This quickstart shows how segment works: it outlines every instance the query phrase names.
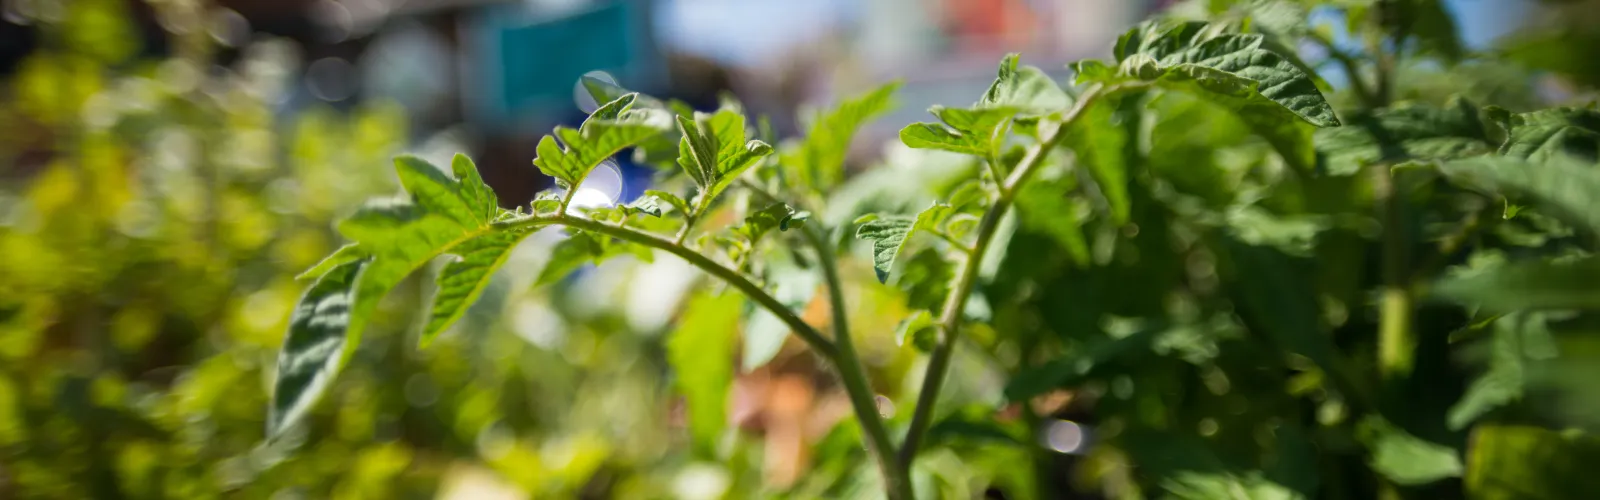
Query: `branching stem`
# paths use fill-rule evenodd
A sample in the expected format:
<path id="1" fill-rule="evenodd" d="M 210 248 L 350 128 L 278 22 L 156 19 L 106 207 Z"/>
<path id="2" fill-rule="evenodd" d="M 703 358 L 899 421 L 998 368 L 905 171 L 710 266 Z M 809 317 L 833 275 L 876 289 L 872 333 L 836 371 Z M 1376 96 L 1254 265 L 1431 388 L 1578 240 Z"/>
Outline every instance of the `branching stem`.
<path id="1" fill-rule="evenodd" d="M 980 265 L 1001 221 L 1013 202 L 1014 196 L 1038 169 L 1044 159 L 1088 106 L 1105 94 L 1137 84 L 1115 87 L 1092 87 L 1083 93 L 1055 130 L 1041 136 L 1039 142 L 1028 150 L 1017 166 L 999 187 L 999 195 L 980 220 L 975 241 L 964 261 L 942 306 L 938 341 L 929 360 L 909 429 L 898 456 L 898 465 L 903 472 L 909 470 L 933 417 L 933 412 L 954 352 L 961 316 L 975 284 Z"/>

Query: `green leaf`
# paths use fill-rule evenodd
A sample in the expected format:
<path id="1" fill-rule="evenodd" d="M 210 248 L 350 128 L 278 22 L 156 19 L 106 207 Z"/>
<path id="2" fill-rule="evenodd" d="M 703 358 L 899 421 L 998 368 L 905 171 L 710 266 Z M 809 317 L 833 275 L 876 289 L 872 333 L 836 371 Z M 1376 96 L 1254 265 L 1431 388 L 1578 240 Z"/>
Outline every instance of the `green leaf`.
<path id="1" fill-rule="evenodd" d="M 862 223 L 858 228 L 856 235 L 858 239 L 871 241 L 873 245 L 874 269 L 880 282 L 886 283 L 892 269 L 895 259 L 902 248 L 915 223 L 915 218 L 894 216 L 896 217 L 881 217 Z"/>
<path id="2" fill-rule="evenodd" d="M 619 207 L 624 216 L 629 216 L 642 213 L 654 217 L 659 217 L 663 214 L 658 202 L 658 197 L 648 194 L 637 198 L 633 201 Z"/>
<path id="3" fill-rule="evenodd" d="M 572 235 L 554 246 L 546 264 L 535 280 L 535 286 L 542 286 L 561 280 L 585 264 L 592 262 L 604 253 L 604 249 L 597 236 L 584 232 L 580 232 Z"/>
<path id="4" fill-rule="evenodd" d="M 1543 315 L 1536 313 L 1512 313 L 1495 320 L 1491 344 L 1488 370 L 1470 384 L 1460 400 L 1448 410 L 1447 420 L 1450 430 L 1461 430 L 1491 411 L 1519 400 L 1523 396 L 1526 382 L 1526 365 L 1553 359 L 1556 355 L 1556 344 Z"/>
<path id="5" fill-rule="evenodd" d="M 799 180 L 802 184 L 821 191 L 829 190 L 843 178 L 844 162 L 854 135 L 863 124 L 890 111 L 894 107 L 893 96 L 900 83 L 890 83 L 864 94 L 842 102 L 832 111 L 821 114 L 811 122 L 809 131 L 795 159 L 784 163 L 794 165 L 798 170 Z"/>
<path id="6" fill-rule="evenodd" d="M 809 213 L 796 211 L 793 207 L 783 203 L 776 203 L 748 215 L 741 226 L 735 228 L 734 232 L 743 236 L 752 244 L 759 241 L 766 234 L 775 228 L 781 231 L 802 227 L 809 217 Z"/>
<path id="7" fill-rule="evenodd" d="M 997 78 L 974 107 L 986 108 L 1010 107 L 1037 113 L 1066 109 L 1072 100 L 1055 81 L 1042 71 L 1032 66 L 1018 66 L 1019 55 L 1014 52 L 1005 56 L 1000 63 Z"/>
<path id="8" fill-rule="evenodd" d="M 422 331 L 421 344 L 425 346 L 463 315 L 468 307 L 477 300 L 489 283 L 494 273 L 507 259 L 516 245 L 539 228 L 530 224 L 506 227 L 464 241 L 450 248 L 447 252 L 459 256 L 459 260 L 451 262 L 442 269 L 436 280 L 438 287 L 427 323 Z"/>
<path id="9" fill-rule="evenodd" d="M 669 192 L 657 190 L 645 190 L 644 194 L 648 196 L 652 196 L 671 205 L 679 214 L 688 214 L 690 209 L 686 201 L 681 197 Z"/>
<path id="10" fill-rule="evenodd" d="M 1417 103 L 1405 103 L 1372 113 L 1357 115 L 1345 126 L 1317 130 L 1314 135 L 1317 151 L 1321 157 L 1324 172 L 1334 175 L 1352 175 L 1365 166 L 1381 162 L 1398 163 L 1411 160 L 1449 160 L 1479 155 L 1490 151 L 1487 135 L 1478 117 L 1478 107 L 1464 98 L 1455 97 L 1443 108 Z"/>
<path id="11" fill-rule="evenodd" d="M 1107 103 L 1101 102 L 1090 105 L 1082 111 L 1083 116 L 1067 129 L 1063 143 L 1074 151 L 1079 165 L 1085 166 L 1096 182 L 1102 194 L 1110 206 L 1113 220 L 1119 224 L 1125 224 L 1128 220 L 1130 209 L 1128 189 L 1128 168 L 1127 151 L 1130 138 L 1127 128 L 1113 119 L 1115 108 Z"/>
<path id="12" fill-rule="evenodd" d="M 909 147 L 923 149 L 936 149 L 971 155 L 986 159 L 996 158 L 998 149 L 1004 138 L 1002 125 L 1018 111 L 1012 107 L 968 109 L 949 108 L 935 106 L 928 111 L 941 119 L 942 123 L 914 123 L 901 130 L 899 139 Z"/>
<path id="13" fill-rule="evenodd" d="M 904 247 L 911 234 L 919 230 L 936 230 L 953 211 L 949 205 L 934 204 L 914 218 L 895 216 L 875 216 L 869 219 L 867 215 L 856 220 L 860 224 L 855 237 L 873 242 L 874 268 L 880 282 L 886 283 L 894 264 L 895 259 Z"/>
<path id="14" fill-rule="evenodd" d="M 1593 473 L 1593 464 L 1600 460 L 1600 439 L 1588 434 L 1564 432 L 1525 426 L 1479 426 L 1474 431 L 1469 452 L 1465 488 L 1468 498 L 1483 500 L 1558 500 L 1588 497 L 1600 489 L 1600 475 Z"/>
<path id="15" fill-rule="evenodd" d="M 1230 499 L 1275 500 L 1310 498 L 1316 489 L 1314 477 L 1309 481 L 1304 472 L 1290 465 L 1314 461 L 1304 437 L 1291 426 L 1282 426 L 1276 433 L 1278 467 L 1257 468 L 1233 456 L 1221 455 L 1225 450 L 1198 436 L 1174 432 L 1131 429 L 1117 439 L 1118 443 L 1139 466 L 1139 475 L 1150 477 L 1173 498 L 1200 500 Z"/>
<path id="16" fill-rule="evenodd" d="M 474 220 L 482 222 L 493 221 L 500 213 L 497 197 L 491 188 L 484 183 L 474 162 L 463 154 L 457 153 L 452 160 L 452 172 L 459 185 L 459 196 L 474 214 Z"/>
<path id="17" fill-rule="evenodd" d="M 1455 449 L 1418 438 L 1376 416 L 1370 416 L 1364 419 L 1358 432 L 1363 438 L 1371 453 L 1369 464 L 1375 470 L 1397 484 L 1404 486 L 1421 485 L 1448 478 L 1462 476 L 1463 465 Z"/>
<path id="18" fill-rule="evenodd" d="M 341 247 L 311 268 L 296 276 L 295 280 L 313 280 L 319 278 L 338 266 L 361 259 L 367 258 L 369 254 L 357 244 L 352 243 Z"/>
<path id="19" fill-rule="evenodd" d="M 758 307 L 753 309 L 744 328 L 744 339 L 741 360 L 742 369 L 747 372 L 763 366 L 780 352 L 791 331 L 789 326 L 767 309 Z M 768 262 L 766 281 L 773 297 L 791 309 L 800 310 L 813 300 L 819 281 L 817 273 L 800 268 L 785 260 Z"/>
<path id="20" fill-rule="evenodd" d="M 679 164 L 684 170 L 701 188 L 700 202 L 702 206 L 717 196 L 758 160 L 771 153 L 771 146 L 759 140 L 746 140 L 745 117 L 734 109 L 723 109 L 714 114 L 696 113 L 693 120 L 681 116 L 677 118 L 679 129 L 683 136 L 680 142 Z"/>
<path id="21" fill-rule="evenodd" d="M 1538 163 L 1515 159 L 1489 156 L 1453 161 L 1440 165 L 1440 171 L 1453 182 L 1495 195 L 1514 197 L 1518 195 L 1554 215 L 1584 228 L 1591 234 L 1600 234 L 1600 211 L 1593 208 L 1600 205 L 1600 170 L 1567 157 L 1552 157 L 1548 162 Z"/>
<path id="22" fill-rule="evenodd" d="M 1156 82 L 1162 88 L 1196 95 L 1213 105 L 1229 110 L 1239 117 L 1252 132 L 1266 140 L 1284 159 L 1289 165 L 1306 172 L 1315 168 L 1314 128 L 1308 125 L 1289 109 L 1265 97 L 1257 91 L 1258 83 L 1226 72 L 1195 65 L 1183 64 L 1164 71 Z"/>
<path id="23" fill-rule="evenodd" d="M 667 357 L 677 376 L 676 386 L 684 393 L 688 410 L 689 427 L 695 450 L 703 456 L 714 456 L 714 449 L 726 423 L 727 398 L 733 379 L 733 351 L 743 299 L 739 294 L 725 293 L 720 295 L 697 295 L 691 299 L 678 325 L 667 342 Z"/>
<path id="24" fill-rule="evenodd" d="M 1580 108 L 1561 107 L 1512 115 L 1505 123 L 1508 138 L 1499 151 L 1505 156 L 1539 162 L 1544 162 L 1563 156 L 1570 156 L 1589 164 L 1600 162 L 1600 110 Z"/>
<path id="25" fill-rule="evenodd" d="M 347 331 L 351 321 L 351 307 L 355 300 L 357 277 L 372 260 L 363 258 L 333 265 L 315 281 L 298 302 L 290 318 L 288 333 L 278 359 L 266 433 L 269 439 L 276 437 L 305 414 L 327 388 L 342 365 L 341 355 L 346 349 Z"/>
<path id="26" fill-rule="evenodd" d="M 1069 198 L 1073 187 L 1070 177 L 1052 181 L 1041 179 L 1025 184 L 1017 195 L 1016 204 L 1023 227 L 1047 235 L 1064 248 L 1074 264 L 1087 267 L 1090 263 L 1089 249 L 1082 228 L 1083 216 Z"/>
<path id="27" fill-rule="evenodd" d="M 1467 305 L 1480 306 L 1497 313 L 1533 309 L 1600 309 L 1600 258 L 1585 257 L 1580 259 L 1554 260 L 1533 260 L 1499 266 L 1465 276 L 1447 277 L 1433 287 L 1433 294 Z"/>
<path id="28" fill-rule="evenodd" d="M 657 110 L 631 108 L 638 94 L 627 94 L 600 107 L 576 130 L 565 127 L 557 127 L 552 135 L 545 136 L 537 145 L 537 156 L 533 162 L 541 172 L 555 178 L 569 190 L 578 188 L 586 176 L 602 162 L 623 150 L 672 129 L 670 114 Z"/>
<path id="29" fill-rule="evenodd" d="M 1191 65 L 1224 73 L 1257 83 L 1249 89 L 1282 106 L 1304 121 L 1318 127 L 1337 126 L 1339 121 L 1309 75 L 1277 53 L 1263 47 L 1263 35 L 1256 34 L 1224 33 L 1220 27 L 1198 22 L 1191 22 L 1170 26 L 1154 23 L 1146 23 L 1127 32 L 1119 38 L 1115 51 L 1119 63 L 1136 60 L 1135 55 L 1149 56 L 1163 69 Z"/>
<path id="30" fill-rule="evenodd" d="M 896 345 L 905 346 L 908 340 L 918 349 L 924 352 L 931 352 L 937 340 L 938 327 L 932 315 L 926 310 L 918 310 L 909 317 L 904 319 L 896 326 Z"/>
<path id="31" fill-rule="evenodd" d="M 1053 359 L 1046 363 L 1025 369 L 1013 376 L 1004 389 L 1007 400 L 1024 401 L 1058 388 L 1075 386 L 1093 377 L 1104 373 L 1109 362 L 1148 351 L 1153 339 L 1166 327 L 1151 327 L 1121 336 L 1100 336 L 1064 356 Z"/>

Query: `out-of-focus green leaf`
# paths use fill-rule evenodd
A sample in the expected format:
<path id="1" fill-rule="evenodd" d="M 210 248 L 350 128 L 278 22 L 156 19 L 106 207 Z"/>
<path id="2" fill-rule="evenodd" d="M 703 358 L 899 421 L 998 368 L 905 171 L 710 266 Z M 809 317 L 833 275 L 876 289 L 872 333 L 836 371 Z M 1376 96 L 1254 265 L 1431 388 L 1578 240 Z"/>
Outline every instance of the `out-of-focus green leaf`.
<path id="1" fill-rule="evenodd" d="M 1545 361 L 1556 357 L 1556 343 L 1542 315 L 1537 313 L 1513 313 L 1495 320 L 1491 344 L 1488 370 L 1470 384 L 1460 400 L 1451 407 L 1447 415 L 1447 423 L 1452 430 L 1462 429 L 1490 411 L 1518 400 L 1523 396 L 1526 382 L 1526 365 L 1531 362 Z"/>
<path id="2" fill-rule="evenodd" d="M 932 315 L 927 310 L 917 310 L 911 316 L 900 321 L 896 328 L 896 344 L 903 347 L 909 342 L 918 349 L 925 352 L 931 351 L 937 340 L 938 325 Z"/>
<path id="3" fill-rule="evenodd" d="M 843 178 L 844 162 L 854 135 L 862 125 L 874 118 L 886 113 L 894 107 L 893 96 L 900 83 L 892 83 L 880 87 L 857 97 L 840 102 L 831 112 L 822 113 L 812 121 L 808 134 L 798 153 L 798 157 L 791 161 L 786 159 L 785 164 L 798 168 L 799 181 L 812 188 L 824 191 L 829 190 Z"/>
<path id="4" fill-rule="evenodd" d="M 368 253 L 357 244 L 352 243 L 343 246 L 309 269 L 296 276 L 296 280 L 313 280 L 319 278 L 334 268 L 347 263 L 369 257 Z"/>
<path id="5" fill-rule="evenodd" d="M 727 398 L 733 375 L 733 352 L 743 300 L 741 295 L 725 293 L 720 295 L 698 295 L 692 298 L 667 343 L 668 360 L 677 375 L 676 385 L 684 394 L 687 402 L 690 433 L 696 450 L 704 456 L 714 456 L 715 445 L 727 421 Z"/>
<path id="6" fill-rule="evenodd" d="M 1004 122 L 1016 113 L 1017 109 L 1010 107 L 965 109 L 936 106 L 928 110 L 944 123 L 914 123 L 902 129 L 899 135 L 902 142 L 911 148 L 936 149 L 971 155 L 986 159 L 995 158 L 998 154 L 998 148 L 1004 137 L 1001 133 Z"/>
<path id="7" fill-rule="evenodd" d="M 1011 378 L 1005 389 L 1006 398 L 1013 401 L 1023 401 L 1058 388 L 1076 385 L 1105 370 L 1104 364 L 1124 356 L 1131 356 L 1149 349 L 1152 341 L 1164 328 L 1147 328 L 1118 337 L 1108 336 L 1096 339 L 1046 363 L 1023 370 Z"/>
<path id="8" fill-rule="evenodd" d="M 1546 162 L 1565 156 L 1575 158 L 1592 165 L 1600 161 L 1600 110 L 1585 108 L 1561 107 L 1511 115 L 1505 123 L 1508 138 L 1499 151 L 1505 156 L 1537 162 Z"/>
<path id="9" fill-rule="evenodd" d="M 1226 257 L 1229 267 L 1224 275 L 1247 323 L 1253 329 L 1259 329 L 1281 348 L 1307 357 L 1326 372 L 1336 372 L 1335 349 L 1331 339 L 1319 323 L 1322 313 L 1313 288 L 1306 259 L 1297 259 L 1271 248 L 1251 245 L 1228 239 L 1216 246 L 1220 257 Z"/>
<path id="10" fill-rule="evenodd" d="M 587 175 L 603 161 L 623 150 L 671 129 L 671 115 L 660 110 L 642 109 L 631 109 L 638 94 L 627 94 L 603 105 L 593 113 L 576 129 L 557 127 L 552 135 L 545 136 L 537 145 L 537 157 L 532 161 L 541 172 L 555 178 L 567 189 L 577 189 Z"/>
<path id="11" fill-rule="evenodd" d="M 1162 74 L 1156 81 L 1163 88 L 1197 95 L 1209 103 L 1233 112 L 1256 134 L 1272 145 L 1288 164 L 1304 171 L 1315 168 L 1315 152 L 1313 138 L 1314 128 L 1308 125 L 1291 110 L 1267 98 L 1256 90 L 1258 83 L 1229 73 L 1201 66 L 1184 64 L 1174 67 Z M 1311 123 L 1339 123 L 1334 120 Z"/>
<path id="12" fill-rule="evenodd" d="M 1066 108 L 1070 103 L 1070 98 L 1053 79 L 1037 68 L 1030 66 L 1019 66 L 1019 55 L 1014 52 L 1005 56 L 1001 61 L 997 77 L 975 106 L 982 108 L 1013 107 L 1031 112 L 1047 112 Z"/>
<path id="13" fill-rule="evenodd" d="M 1199 500 L 1234 499 L 1265 500 L 1309 499 L 1315 488 L 1315 481 L 1299 477 L 1303 471 L 1277 467 L 1265 470 L 1228 460 L 1212 449 L 1205 440 L 1197 436 L 1172 432 L 1136 431 L 1119 438 L 1118 442 L 1141 467 L 1140 474 L 1149 476 L 1174 498 Z M 1280 432 L 1276 438 L 1286 451 L 1307 448 L 1303 446 L 1283 446 L 1283 441 L 1293 439 L 1304 440 L 1296 433 Z M 1306 461 L 1300 456 L 1280 456 L 1277 460 L 1298 463 Z"/>
<path id="14" fill-rule="evenodd" d="M 1467 305 L 1478 306 L 1497 312 L 1506 312 L 1531 309 L 1600 309 L 1600 258 L 1586 257 L 1581 259 L 1556 261 L 1546 260 L 1533 260 L 1500 266 L 1463 276 L 1446 278 L 1433 287 L 1433 294 Z"/>
<path id="15" fill-rule="evenodd" d="M 604 251 L 598 237 L 589 233 L 576 233 L 557 244 L 552 249 L 547 262 L 535 280 L 535 285 L 540 286 L 555 282 L 560 280 L 601 255 Z"/>
<path id="16" fill-rule="evenodd" d="M 1590 435 L 1522 426 L 1479 426 L 1474 430 L 1467 461 L 1465 487 L 1468 497 L 1479 500 L 1554 500 L 1584 498 L 1600 490 L 1600 475 L 1593 473 L 1593 464 L 1600 460 L 1600 439 Z"/>
<path id="17" fill-rule="evenodd" d="M 1096 182 L 1110 207 L 1113 220 L 1119 224 L 1127 223 L 1129 217 L 1128 172 L 1127 150 L 1130 137 L 1126 126 L 1115 119 L 1115 108 L 1110 103 L 1098 102 L 1090 105 L 1081 112 L 1081 118 L 1073 122 L 1067 130 L 1063 143 L 1075 152 L 1077 164 L 1086 167 Z"/>
<path id="18" fill-rule="evenodd" d="M 809 216 L 809 212 L 797 211 L 792 207 L 783 203 L 775 203 L 752 213 L 745 218 L 745 223 L 733 230 L 743 236 L 752 243 L 759 241 L 764 235 L 774 229 L 782 231 L 803 227 Z"/>
<path id="19" fill-rule="evenodd" d="M 1584 228 L 1591 234 L 1600 234 L 1600 211 L 1593 208 L 1600 205 L 1600 170 L 1567 157 L 1555 157 L 1541 164 L 1512 158 L 1485 156 L 1447 162 L 1440 166 L 1441 172 L 1452 181 L 1487 193 L 1531 201 L 1532 205 L 1549 211 L 1550 215 L 1554 215 Z"/>
<path id="20" fill-rule="evenodd" d="M 1490 151 L 1490 145 L 1478 114 L 1478 106 L 1463 98 L 1455 97 L 1442 108 L 1416 103 L 1406 103 L 1368 114 L 1357 115 L 1341 127 L 1319 129 L 1315 133 L 1316 146 L 1326 173 L 1334 175 L 1348 175 L 1356 173 L 1363 166 L 1383 162 L 1398 162 L 1410 160 L 1448 160 L 1478 155 Z"/>
<path id="21" fill-rule="evenodd" d="M 743 370 L 750 371 L 764 365 L 777 355 L 791 332 L 789 326 L 767 309 L 758 307 L 753 309 L 744 328 L 744 338 L 741 365 Z M 773 297 L 791 309 L 801 310 L 813 299 L 818 285 L 818 274 L 782 261 L 768 263 L 767 283 Z"/>
<path id="22" fill-rule="evenodd" d="M 305 414 L 326 389 L 340 368 L 347 341 L 347 332 L 352 320 L 351 307 L 356 301 L 358 276 L 371 261 L 366 258 L 336 265 L 320 276 L 299 301 L 290 319 L 290 327 L 277 362 L 272 404 L 269 412 L 266 433 L 269 438 L 276 437 Z"/>
<path id="23" fill-rule="evenodd" d="M 1462 476 L 1463 468 L 1461 460 L 1455 449 L 1418 438 L 1377 416 L 1368 416 L 1362 423 L 1359 431 L 1367 445 L 1371 454 L 1369 462 L 1373 469 L 1397 484 L 1409 486 L 1426 484 L 1446 478 Z"/>

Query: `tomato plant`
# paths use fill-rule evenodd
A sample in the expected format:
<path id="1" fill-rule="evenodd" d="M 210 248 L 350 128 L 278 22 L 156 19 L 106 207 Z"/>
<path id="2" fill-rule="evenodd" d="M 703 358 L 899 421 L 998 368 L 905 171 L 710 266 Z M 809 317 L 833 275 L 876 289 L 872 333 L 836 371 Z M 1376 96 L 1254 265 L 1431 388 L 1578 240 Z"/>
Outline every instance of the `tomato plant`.
<path id="1" fill-rule="evenodd" d="M 1460 97 L 1441 102 L 1399 102 L 1403 58 L 1453 61 L 1462 51 L 1437 1 L 1378 1 L 1342 8 L 1351 35 L 1371 42 L 1363 52 L 1302 24 L 1305 6 L 1296 2 L 1210 2 L 1135 27 L 1118 38 L 1111 60 L 1080 60 L 1066 87 L 1008 55 L 988 91 L 970 106 L 934 106 L 935 122 L 911 124 L 899 133 L 905 146 L 964 155 L 968 167 L 932 189 L 939 194 L 929 207 L 868 212 L 838 200 L 851 180 L 843 168 L 846 149 L 859 125 L 887 108 L 897 85 L 883 86 L 817 116 L 804 140 L 775 147 L 732 98 L 707 113 L 593 80 L 583 82 L 601 105 L 578 128 L 558 128 L 540 141 L 534 165 L 559 185 L 528 204 L 500 202 L 464 155 L 444 169 L 410 156 L 395 160 L 407 196 L 368 205 L 338 225 L 350 243 L 303 275 L 314 281 L 297 307 L 279 363 L 268 432 L 279 433 L 313 403 L 348 358 L 383 294 L 432 259 L 447 254 L 421 341 L 428 342 L 475 300 L 521 238 L 557 226 L 569 236 L 552 251 L 546 273 L 566 274 L 583 262 L 660 253 L 684 260 L 717 281 L 688 302 L 667 349 L 684 394 L 696 449 L 713 450 L 724 419 L 731 347 L 743 301 L 776 318 L 830 368 L 845 391 L 883 493 L 894 499 L 933 494 L 940 474 L 919 460 L 934 442 L 988 437 L 1010 442 L 1040 462 L 1037 440 L 1052 439 L 1044 395 L 1092 398 L 1101 440 L 1095 472 L 1111 491 L 1130 494 L 1152 487 L 1183 497 L 1272 497 L 1461 491 L 1488 498 L 1530 492 L 1523 476 L 1569 471 L 1485 466 L 1517 446 L 1569 440 L 1553 432 L 1506 426 L 1529 385 L 1527 362 L 1554 356 L 1553 326 L 1594 304 L 1593 241 L 1597 110 L 1561 108 L 1515 113 Z M 853 258 L 850 234 L 868 244 L 875 278 L 903 290 L 910 311 L 896 338 L 928 354 L 908 418 L 886 419 L 853 335 L 843 259 Z M 590 171 L 628 148 L 679 180 L 619 207 L 583 208 L 572 201 Z M 1009 377 L 1002 403 L 1021 407 L 1022 426 L 995 413 L 940 404 L 961 345 L 986 355 Z M 829 322 L 818 326 L 774 295 L 774 262 L 796 259 L 824 282 Z M 1318 44 L 1340 67 L 1358 106 L 1337 113 L 1316 70 L 1288 48 L 1301 41 Z M 1459 344 L 1492 342 L 1487 371 L 1461 389 L 1447 360 Z M 1041 494 L 1052 487 L 1043 472 L 1032 479 Z M 1490 341 L 1468 341 L 1481 329 L 1493 330 Z"/>

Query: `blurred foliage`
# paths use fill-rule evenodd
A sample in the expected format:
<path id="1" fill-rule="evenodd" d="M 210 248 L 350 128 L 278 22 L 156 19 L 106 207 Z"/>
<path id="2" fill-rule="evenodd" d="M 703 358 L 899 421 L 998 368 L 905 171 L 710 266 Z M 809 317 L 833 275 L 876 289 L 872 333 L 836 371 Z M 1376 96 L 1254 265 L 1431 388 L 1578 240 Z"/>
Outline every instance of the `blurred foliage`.
<path id="1" fill-rule="evenodd" d="M 1166 14 L 1252 34 L 1328 96 L 1341 127 L 1273 126 L 1240 111 L 1260 104 L 1195 97 L 1193 79 L 1092 109 L 1094 129 L 1074 130 L 1017 199 L 1018 215 L 1002 226 L 963 317 L 961 341 L 912 480 L 922 498 L 1374 498 L 1582 498 L 1596 487 L 1582 466 L 1599 452 L 1600 406 L 1595 207 L 1598 64 L 1593 2 L 1551 2 L 1527 30 L 1484 52 L 1465 49 L 1437 0 L 1191 0 Z M 9 77 L 0 111 L 0 387 L 0 498 L 857 498 L 882 491 L 838 379 L 780 323 L 668 255 L 545 229 L 502 256 L 500 272 L 479 275 L 448 330 L 427 316 L 433 280 L 458 262 L 427 262 L 383 299 L 326 398 L 272 441 L 265 437 L 276 357 L 303 288 L 294 276 L 340 246 L 334 224 L 371 197 L 401 193 L 390 159 L 412 140 L 399 107 L 369 102 L 349 111 L 285 108 L 300 65 L 292 43 L 258 38 L 220 68 L 211 6 L 187 0 L 151 1 L 171 53 L 150 59 L 125 1 L 32 2 L 42 43 Z M 967 156 L 891 145 L 881 163 L 848 177 L 842 167 L 854 128 L 892 105 L 892 85 L 817 116 L 805 141 L 777 141 L 734 103 L 698 122 L 683 103 L 642 98 L 632 105 L 682 116 L 686 124 L 640 143 L 639 158 L 664 166 L 658 204 L 590 212 L 654 232 L 674 229 L 649 213 L 693 211 L 693 192 L 727 190 L 722 206 L 698 215 L 709 230 L 691 242 L 752 275 L 812 325 L 829 323 L 815 256 L 795 249 L 802 225 L 844 243 L 859 224 L 905 223 L 886 261 L 859 242 L 842 259 L 850 326 L 891 431 L 908 427 L 940 306 L 954 272 L 945 242 L 968 236 L 998 176 Z M 934 109 L 939 122 L 907 128 L 902 141 L 1017 164 L 1017 139 L 992 135 L 1005 126 L 1025 140 L 1081 92 L 1009 60 L 1014 77 L 970 109 Z M 732 160 L 678 155 L 684 129 L 718 146 Z M 1397 313 L 1405 335 L 1394 364 L 1383 339 Z M 627 92 L 585 81 L 604 103 Z M 795 207 L 762 198 L 800 190 Z M 911 226 L 936 241 L 906 245 Z M 1313 11 L 1337 12 L 1328 23 L 1305 23 Z M 1113 77 L 1078 64 L 1080 78 Z M 704 176 L 667 175 L 682 165 Z"/>

